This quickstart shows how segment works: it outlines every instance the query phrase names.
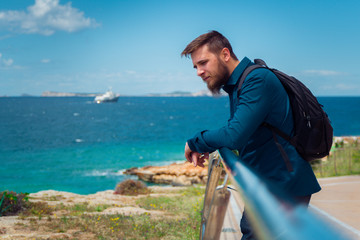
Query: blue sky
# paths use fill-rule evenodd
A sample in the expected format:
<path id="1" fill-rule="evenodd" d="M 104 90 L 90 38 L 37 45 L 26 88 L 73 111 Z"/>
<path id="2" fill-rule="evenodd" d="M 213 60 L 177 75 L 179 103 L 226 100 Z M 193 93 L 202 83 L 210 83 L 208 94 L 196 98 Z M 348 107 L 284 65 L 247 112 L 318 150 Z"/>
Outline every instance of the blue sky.
<path id="1" fill-rule="evenodd" d="M 264 59 L 268 64 L 300 79 L 318 96 L 360 96 L 360 1 L 355 0 L 343 1 L 324 0 L 314 1 L 306 0 L 248 1 L 242 0 L 204 1 L 185 0 L 179 1 L 101 0 L 0 0 L 0 96 L 18 96 L 24 93 L 40 96 L 43 91 L 76 92 L 104 92 L 110 87 L 117 93 L 124 95 L 140 95 L 150 93 L 165 93 L 175 91 L 188 91 L 195 92 L 207 89 L 194 70 L 190 59 L 180 57 L 181 52 L 189 42 L 199 35 L 210 30 L 217 30 L 225 35 L 230 41 L 239 60 L 244 57 Z"/>

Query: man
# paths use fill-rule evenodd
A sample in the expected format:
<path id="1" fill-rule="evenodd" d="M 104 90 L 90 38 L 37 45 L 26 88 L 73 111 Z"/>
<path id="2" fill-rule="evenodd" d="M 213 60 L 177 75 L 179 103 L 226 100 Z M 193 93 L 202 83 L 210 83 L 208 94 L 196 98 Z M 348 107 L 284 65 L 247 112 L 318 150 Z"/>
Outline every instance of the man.
<path id="1" fill-rule="evenodd" d="M 319 185 L 309 163 L 302 159 L 293 146 L 279 136 L 278 141 L 286 152 L 289 158 L 293 169 L 289 171 L 269 129 L 261 125 L 265 122 L 277 127 L 286 133 L 292 136 L 294 127 L 291 107 L 287 94 L 277 77 L 269 69 L 259 68 L 251 71 L 241 87 L 239 97 L 237 89 L 240 77 L 246 68 L 254 64 L 245 56 L 240 62 L 235 55 L 229 42 L 223 35 L 215 31 L 211 32 L 201 35 L 190 43 L 182 52 L 181 56 L 191 56 L 192 62 L 197 74 L 204 81 L 211 92 L 215 94 L 219 93 L 221 88 L 229 94 L 230 106 L 230 118 L 226 126 L 218 129 L 202 131 L 186 142 L 185 149 L 185 158 L 196 166 L 202 166 L 209 153 L 222 147 L 226 147 L 239 152 L 239 157 L 269 181 L 281 188 L 300 203 L 308 204 L 313 193 L 320 191 Z M 243 233 L 243 239 L 254 239 L 253 233 L 244 211 L 240 226 Z"/>

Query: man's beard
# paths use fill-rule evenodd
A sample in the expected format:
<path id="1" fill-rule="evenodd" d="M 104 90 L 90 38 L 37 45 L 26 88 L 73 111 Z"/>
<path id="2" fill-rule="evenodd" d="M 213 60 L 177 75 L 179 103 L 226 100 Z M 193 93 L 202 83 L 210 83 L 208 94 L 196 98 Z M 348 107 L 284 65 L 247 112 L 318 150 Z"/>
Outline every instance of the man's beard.
<path id="1" fill-rule="evenodd" d="M 211 82 L 209 82 L 207 86 L 213 95 L 219 95 L 220 93 L 221 88 L 227 83 L 228 79 L 230 76 L 230 74 L 225 64 L 219 59 L 219 67 L 218 72 L 217 79 Z"/>

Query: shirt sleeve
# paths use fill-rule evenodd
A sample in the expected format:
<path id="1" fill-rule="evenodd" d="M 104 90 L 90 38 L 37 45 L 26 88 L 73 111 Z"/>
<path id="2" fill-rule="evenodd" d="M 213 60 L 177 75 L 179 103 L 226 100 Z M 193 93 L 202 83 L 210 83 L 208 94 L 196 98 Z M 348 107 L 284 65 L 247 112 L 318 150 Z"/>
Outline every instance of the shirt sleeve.
<path id="1" fill-rule="evenodd" d="M 271 99 L 273 94 L 277 94 L 273 83 L 272 82 L 276 79 L 275 75 L 269 74 L 263 70 L 257 69 L 249 74 L 241 89 L 241 93 L 239 99 L 239 103 L 236 108 L 233 119 L 229 120 L 227 125 L 221 128 L 213 130 L 206 130 L 196 134 L 194 137 L 188 140 L 188 144 L 191 150 L 201 153 L 208 152 L 212 152 L 220 148 L 225 147 L 232 149 L 240 149 L 245 146 L 249 139 L 259 126 L 263 123 L 270 111 L 272 102 Z"/>

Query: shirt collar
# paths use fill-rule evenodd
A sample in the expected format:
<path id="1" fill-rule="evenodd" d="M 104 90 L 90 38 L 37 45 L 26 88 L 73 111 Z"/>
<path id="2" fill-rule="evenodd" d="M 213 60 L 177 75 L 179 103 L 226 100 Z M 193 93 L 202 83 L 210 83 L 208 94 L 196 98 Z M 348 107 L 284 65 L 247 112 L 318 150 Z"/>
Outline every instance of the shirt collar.
<path id="1" fill-rule="evenodd" d="M 239 79 L 242 74 L 246 68 L 251 62 L 249 58 L 245 57 L 244 57 L 234 70 L 231 75 L 229 79 L 225 85 L 223 86 L 224 91 L 228 92 L 235 86 Z"/>

